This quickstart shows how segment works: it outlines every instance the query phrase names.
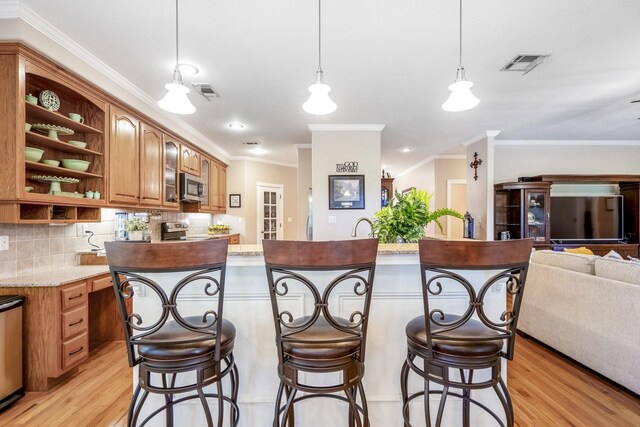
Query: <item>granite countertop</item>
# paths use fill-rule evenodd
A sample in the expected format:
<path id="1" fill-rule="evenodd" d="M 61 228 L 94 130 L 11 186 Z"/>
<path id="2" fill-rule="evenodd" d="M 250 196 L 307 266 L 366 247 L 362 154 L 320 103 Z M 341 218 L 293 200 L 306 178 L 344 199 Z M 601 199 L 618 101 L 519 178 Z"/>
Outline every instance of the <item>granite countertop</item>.
<path id="1" fill-rule="evenodd" d="M 109 272 L 109 267 L 106 265 L 79 265 L 39 272 L 34 274 L 19 276 L 11 278 L 0 279 L 0 287 L 53 287 L 60 286 L 104 274 Z"/>
<path id="2" fill-rule="evenodd" d="M 378 255 L 393 255 L 416 254 L 418 253 L 418 243 L 405 243 L 403 244 L 379 244 L 378 249 Z M 262 256 L 263 252 L 262 245 L 258 244 L 252 245 L 229 245 L 228 256 Z"/>

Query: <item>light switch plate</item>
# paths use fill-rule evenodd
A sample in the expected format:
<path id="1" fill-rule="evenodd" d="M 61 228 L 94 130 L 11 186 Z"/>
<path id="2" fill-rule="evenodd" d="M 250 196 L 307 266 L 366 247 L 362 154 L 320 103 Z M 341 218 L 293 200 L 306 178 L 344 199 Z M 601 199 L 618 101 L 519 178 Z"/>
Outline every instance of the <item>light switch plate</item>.
<path id="1" fill-rule="evenodd" d="M 0 236 L 0 251 L 4 251 L 9 250 L 9 236 Z"/>
<path id="2" fill-rule="evenodd" d="M 333 224 L 337 223 L 337 217 L 332 215 L 330 216 L 328 216 L 328 222 Z"/>

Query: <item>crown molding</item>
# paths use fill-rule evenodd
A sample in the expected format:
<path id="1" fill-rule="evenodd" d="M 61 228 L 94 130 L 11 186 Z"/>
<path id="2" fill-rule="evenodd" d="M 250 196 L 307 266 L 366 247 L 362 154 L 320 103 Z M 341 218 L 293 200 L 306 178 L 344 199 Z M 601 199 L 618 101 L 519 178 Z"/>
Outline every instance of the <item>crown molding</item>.
<path id="1" fill-rule="evenodd" d="M 487 130 L 487 131 L 472 137 L 461 143 L 462 146 L 467 147 L 483 139 L 488 138 L 494 138 L 498 136 L 501 132 L 500 130 Z"/>
<path id="2" fill-rule="evenodd" d="M 20 17 L 21 1 L 19 0 L 0 0 L 0 19 L 15 19 Z"/>
<path id="3" fill-rule="evenodd" d="M 115 70 L 76 42 L 31 9 L 18 1 L 3 2 L 0 0 L 0 17 L 2 13 L 4 3 L 17 4 L 19 9 L 19 18 L 70 53 L 78 59 L 102 75 L 154 111 L 157 121 L 159 115 L 167 122 L 174 124 L 178 129 L 191 135 L 200 143 L 200 148 L 207 148 L 228 159 L 232 158 L 230 154 L 200 132 L 182 120 L 158 107 L 156 100 L 151 97 Z M 33 47 L 38 50 L 37 46 Z"/>
<path id="4" fill-rule="evenodd" d="M 382 124 L 309 124 L 308 129 L 313 132 L 314 131 L 373 131 L 380 132 L 384 129 L 386 125 Z"/>
<path id="5" fill-rule="evenodd" d="M 420 167 L 432 161 L 445 159 L 462 160 L 466 160 L 467 156 L 462 154 L 458 155 L 433 155 L 428 157 L 408 168 L 398 174 L 396 174 L 396 178 L 400 177 L 407 174 Z"/>
<path id="6" fill-rule="evenodd" d="M 499 146 L 640 146 L 640 140 L 499 140 L 494 142 L 494 145 Z"/>
<path id="7" fill-rule="evenodd" d="M 229 160 L 236 161 L 249 161 L 258 163 L 262 163 L 271 164 L 279 166 L 295 168 L 297 169 L 299 165 L 290 163 L 280 162 L 276 161 L 267 159 L 248 156 L 232 156 Z"/>

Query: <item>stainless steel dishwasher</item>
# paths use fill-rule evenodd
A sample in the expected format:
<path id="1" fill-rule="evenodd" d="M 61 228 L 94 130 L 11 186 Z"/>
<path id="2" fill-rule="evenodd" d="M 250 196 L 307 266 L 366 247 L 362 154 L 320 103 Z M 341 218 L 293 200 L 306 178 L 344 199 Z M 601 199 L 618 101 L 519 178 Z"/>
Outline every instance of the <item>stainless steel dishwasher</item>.
<path id="1" fill-rule="evenodd" d="M 22 317 L 24 301 L 24 297 L 18 296 L 0 296 L 0 412 L 6 409 L 25 394 L 23 381 L 22 332 Z"/>

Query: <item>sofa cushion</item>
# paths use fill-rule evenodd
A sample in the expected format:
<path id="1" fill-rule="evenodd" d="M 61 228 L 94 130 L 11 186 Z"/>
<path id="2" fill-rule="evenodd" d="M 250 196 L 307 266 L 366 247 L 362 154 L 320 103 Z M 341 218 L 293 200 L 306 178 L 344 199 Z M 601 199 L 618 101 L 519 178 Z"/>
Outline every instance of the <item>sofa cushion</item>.
<path id="1" fill-rule="evenodd" d="M 630 261 L 600 258 L 595 260 L 595 274 L 596 276 L 618 281 L 639 285 L 640 285 L 640 264 Z"/>
<path id="2" fill-rule="evenodd" d="M 567 252 L 557 252 L 549 250 L 540 250 L 533 253 L 531 261 L 536 263 L 548 265 L 581 273 L 586 274 L 594 275 L 594 261 L 599 257 L 595 255 L 589 255 L 575 254 Z"/>

